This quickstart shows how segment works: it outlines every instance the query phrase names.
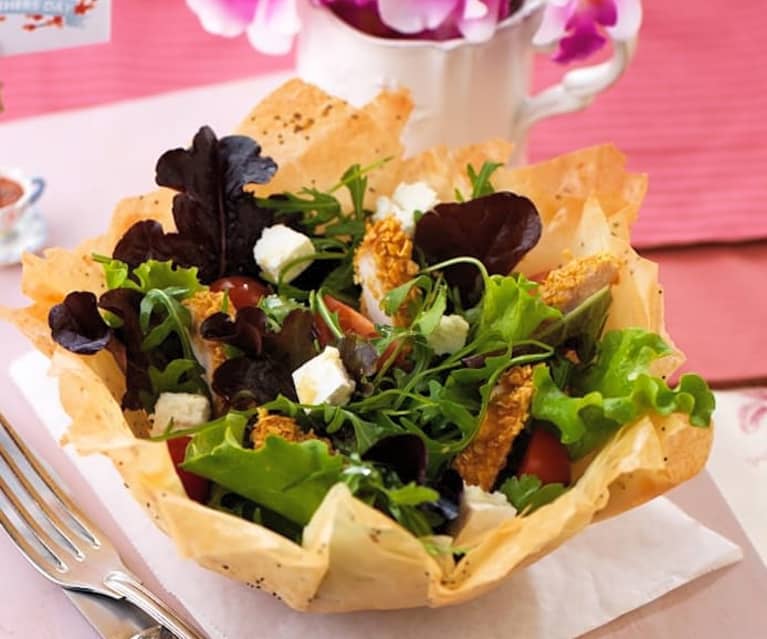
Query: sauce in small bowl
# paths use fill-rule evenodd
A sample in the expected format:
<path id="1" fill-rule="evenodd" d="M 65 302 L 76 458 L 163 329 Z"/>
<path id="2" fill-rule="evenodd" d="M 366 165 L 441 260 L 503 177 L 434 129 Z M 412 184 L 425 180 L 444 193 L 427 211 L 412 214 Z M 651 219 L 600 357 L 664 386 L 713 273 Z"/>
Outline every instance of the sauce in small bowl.
<path id="1" fill-rule="evenodd" d="M 19 200 L 24 193 L 24 190 L 20 184 L 8 178 L 0 176 L 0 209 L 13 204 Z"/>

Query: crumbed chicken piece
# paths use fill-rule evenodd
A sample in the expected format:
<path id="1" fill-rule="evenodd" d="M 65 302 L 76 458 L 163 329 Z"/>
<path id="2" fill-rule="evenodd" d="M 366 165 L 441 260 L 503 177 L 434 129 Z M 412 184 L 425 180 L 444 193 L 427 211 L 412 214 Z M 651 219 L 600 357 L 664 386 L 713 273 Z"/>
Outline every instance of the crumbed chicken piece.
<path id="1" fill-rule="evenodd" d="M 317 437 L 312 430 L 306 432 L 300 428 L 294 419 L 282 415 L 270 414 L 264 409 L 258 409 L 258 420 L 254 425 L 250 433 L 250 441 L 252 442 L 254 449 L 259 449 L 265 444 L 266 438 L 270 435 L 274 435 L 290 442 L 298 443 L 314 439 L 325 442 L 331 449 L 331 444 L 327 439 L 323 438 Z"/>
<path id="2" fill-rule="evenodd" d="M 595 255 L 576 259 L 561 267 L 551 271 L 539 288 L 540 295 L 544 302 L 559 309 L 564 313 L 570 312 L 590 296 L 606 286 L 613 284 L 617 281 L 622 263 L 618 258 L 607 253 L 600 253 Z"/>
<path id="3" fill-rule="evenodd" d="M 530 365 L 513 367 L 503 375 L 493 390 L 487 412 L 474 439 L 455 459 L 453 463 L 454 467 L 467 484 L 479 486 L 486 491 L 491 490 L 500 471 L 504 468 L 515 437 L 521 432 L 529 416 L 529 411 L 534 389 L 532 378 L 533 369 Z"/>
<path id="4" fill-rule="evenodd" d="M 200 326 L 209 316 L 222 311 L 225 293 L 205 290 L 199 292 L 182 302 L 185 307 L 189 309 L 192 317 L 192 329 L 190 333 L 192 349 L 197 360 L 205 370 L 205 376 L 208 386 L 212 386 L 212 376 L 217 367 L 226 361 L 226 352 L 223 344 L 203 339 L 200 334 Z M 222 403 L 216 398 L 215 407 L 220 408 Z M 233 315 L 231 302 L 229 308 L 229 315 Z"/>
<path id="5" fill-rule="evenodd" d="M 393 318 L 388 317 L 380 307 L 381 300 L 388 292 L 412 279 L 418 271 L 418 266 L 412 259 L 413 243 L 410 237 L 405 233 L 399 220 L 391 215 L 368 225 L 363 241 L 357 250 L 354 261 L 355 281 L 362 286 L 361 306 L 363 313 L 376 324 L 404 325 L 409 322 L 404 310 L 399 311 Z"/>

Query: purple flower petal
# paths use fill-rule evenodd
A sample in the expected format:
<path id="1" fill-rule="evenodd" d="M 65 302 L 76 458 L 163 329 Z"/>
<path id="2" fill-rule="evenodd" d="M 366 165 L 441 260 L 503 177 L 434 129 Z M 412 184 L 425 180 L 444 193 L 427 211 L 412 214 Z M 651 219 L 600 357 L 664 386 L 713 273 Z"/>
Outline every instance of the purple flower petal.
<path id="1" fill-rule="evenodd" d="M 441 25 L 455 9 L 463 4 L 463 0 L 419 0 L 415 2 L 411 0 L 379 0 L 379 9 L 382 21 L 388 26 L 401 33 L 410 34 L 435 29 Z"/>
<path id="2" fill-rule="evenodd" d="M 599 50 L 606 42 L 605 37 L 600 34 L 596 27 L 595 23 L 590 21 L 579 21 L 572 32 L 560 41 L 558 50 L 553 57 L 553 60 L 560 63 L 566 63 L 575 60 L 585 58 Z"/>

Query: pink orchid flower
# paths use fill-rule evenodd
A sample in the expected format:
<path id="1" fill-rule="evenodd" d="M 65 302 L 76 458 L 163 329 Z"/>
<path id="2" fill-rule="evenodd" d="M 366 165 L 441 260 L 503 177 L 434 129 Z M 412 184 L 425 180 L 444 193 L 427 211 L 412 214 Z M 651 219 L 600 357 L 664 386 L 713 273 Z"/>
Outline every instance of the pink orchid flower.
<path id="1" fill-rule="evenodd" d="M 294 37 L 300 26 L 297 8 L 297 0 L 186 0 L 188 6 L 198 17 L 204 29 L 209 32 L 228 37 L 235 37 L 245 33 L 254 48 L 264 53 L 277 55 L 289 52 Z"/>
<path id="2" fill-rule="evenodd" d="M 541 25 L 534 38 L 534 43 L 539 46 L 548 46 L 558 42 L 559 46 L 553 58 L 557 62 L 564 63 L 587 57 L 605 45 L 607 39 L 601 34 L 602 29 L 617 40 L 627 40 L 637 33 L 641 24 L 642 14 L 641 0 L 548 0 Z"/>

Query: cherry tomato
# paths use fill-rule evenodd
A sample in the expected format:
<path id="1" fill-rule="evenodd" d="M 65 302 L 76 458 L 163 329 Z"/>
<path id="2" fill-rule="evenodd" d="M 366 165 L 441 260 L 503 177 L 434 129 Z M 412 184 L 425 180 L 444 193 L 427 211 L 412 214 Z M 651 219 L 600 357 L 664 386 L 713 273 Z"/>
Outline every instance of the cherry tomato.
<path id="1" fill-rule="evenodd" d="M 345 334 L 353 334 L 367 339 L 371 339 L 379 336 L 374 324 L 366 317 L 349 306 L 326 294 L 323 299 L 329 311 L 337 314 L 340 327 Z M 334 339 L 331 330 L 321 318 L 317 315 L 315 322 L 319 343 L 323 346 L 333 343 Z M 394 365 L 405 368 L 407 365 L 407 359 L 410 349 L 406 347 L 401 350 Z M 378 361 L 379 368 L 386 362 L 397 347 L 397 343 L 393 342 L 381 356 Z"/>
<path id="2" fill-rule="evenodd" d="M 179 437 L 167 441 L 168 449 L 177 473 L 186 492 L 189 498 L 200 503 L 206 503 L 209 495 L 210 483 L 208 479 L 196 475 L 183 470 L 180 466 L 184 459 L 187 446 L 191 439 L 190 437 Z"/>
<path id="3" fill-rule="evenodd" d="M 324 295 L 324 301 L 326 306 L 331 313 L 336 313 L 341 329 L 345 333 L 351 333 L 369 339 L 379 336 L 373 323 L 366 317 L 349 306 L 338 300 L 328 295 Z"/>
<path id="4" fill-rule="evenodd" d="M 264 284 L 253 278 L 242 276 L 230 276 L 215 281 L 210 287 L 212 291 L 228 291 L 230 299 L 236 310 L 247 306 L 256 306 L 260 302 L 262 298 L 270 294 L 269 288 Z"/>
<path id="5" fill-rule="evenodd" d="M 560 441 L 558 437 L 544 428 L 537 427 L 533 432 L 527 449 L 518 470 L 519 475 L 528 474 L 537 476 L 544 484 L 551 483 L 558 483 L 569 484 L 571 480 L 570 462 L 566 448 Z"/>

